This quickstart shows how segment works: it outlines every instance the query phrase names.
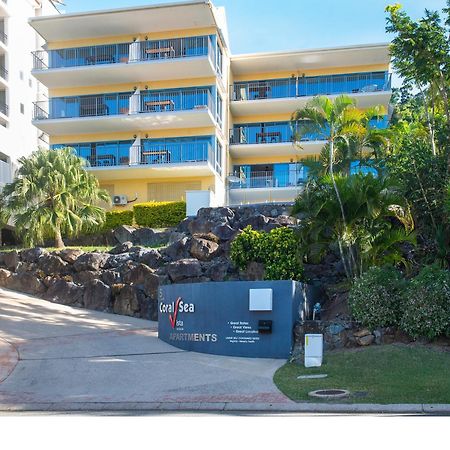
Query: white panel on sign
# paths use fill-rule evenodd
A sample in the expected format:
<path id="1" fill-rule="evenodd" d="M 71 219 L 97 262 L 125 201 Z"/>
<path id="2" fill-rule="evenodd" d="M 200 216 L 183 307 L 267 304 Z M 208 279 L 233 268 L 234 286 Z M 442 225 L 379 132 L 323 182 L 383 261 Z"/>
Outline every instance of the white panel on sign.
<path id="1" fill-rule="evenodd" d="M 272 311 L 272 289 L 249 289 L 249 311 Z"/>

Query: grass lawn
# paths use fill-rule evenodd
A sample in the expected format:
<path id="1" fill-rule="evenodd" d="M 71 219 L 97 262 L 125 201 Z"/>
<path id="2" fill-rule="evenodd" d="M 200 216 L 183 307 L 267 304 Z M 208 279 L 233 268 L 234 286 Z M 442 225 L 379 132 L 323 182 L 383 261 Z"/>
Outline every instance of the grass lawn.
<path id="1" fill-rule="evenodd" d="M 322 368 L 307 368 L 295 363 L 287 363 L 274 374 L 274 382 L 281 391 L 294 401 L 330 402 L 309 397 L 308 392 L 319 389 L 341 388 L 349 390 L 352 394 L 349 398 L 332 400 L 333 403 L 450 403 L 450 353 L 418 346 L 395 345 L 373 346 L 363 349 L 331 352 L 325 353 Z M 326 379 L 297 379 L 297 376 L 306 374 L 328 374 Z"/>

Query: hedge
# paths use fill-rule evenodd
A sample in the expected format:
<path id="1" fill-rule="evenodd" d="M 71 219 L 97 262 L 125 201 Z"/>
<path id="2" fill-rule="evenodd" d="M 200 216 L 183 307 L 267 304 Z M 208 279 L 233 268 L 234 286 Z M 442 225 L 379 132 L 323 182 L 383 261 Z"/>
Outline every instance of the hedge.
<path id="1" fill-rule="evenodd" d="M 373 267 L 363 274 L 362 277 L 356 280 L 350 289 L 348 301 L 353 318 L 365 326 L 372 330 L 381 327 L 394 326 L 398 325 L 401 315 L 401 311 L 402 293 L 405 288 L 405 282 L 402 277 L 400 272 L 393 267 L 389 266 L 383 267 Z"/>
<path id="2" fill-rule="evenodd" d="M 106 214 L 105 222 L 103 226 L 103 230 L 111 230 L 116 228 L 122 225 L 133 225 L 134 214 L 132 210 L 115 210 L 111 211 L 107 211 Z"/>
<path id="3" fill-rule="evenodd" d="M 150 202 L 135 204 L 133 208 L 135 221 L 137 225 L 145 227 L 156 228 L 163 228 L 178 225 L 186 216 L 186 203 L 182 201 L 178 202 Z"/>
<path id="4" fill-rule="evenodd" d="M 403 312 L 399 327 L 413 338 L 424 337 L 429 339 L 433 339 L 440 335 L 449 334 L 450 330 L 450 274 L 448 270 L 439 268 L 435 266 L 425 266 L 416 277 L 412 279 L 408 287 L 403 294 Z"/>
<path id="5" fill-rule="evenodd" d="M 265 272 L 265 279 L 270 280 L 303 280 L 303 268 L 300 260 L 298 256 L 298 240 L 292 229 L 285 227 L 274 229 L 268 232 L 253 230 L 249 224 L 232 242 L 230 256 L 234 264 L 241 270 L 245 270 L 250 262 L 256 262 L 264 264 Z"/>

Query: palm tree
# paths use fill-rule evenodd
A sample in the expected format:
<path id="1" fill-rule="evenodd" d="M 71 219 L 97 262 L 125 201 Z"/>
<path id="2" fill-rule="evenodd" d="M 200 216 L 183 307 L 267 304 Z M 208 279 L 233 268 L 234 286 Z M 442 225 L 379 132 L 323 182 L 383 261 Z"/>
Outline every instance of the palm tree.
<path id="1" fill-rule="evenodd" d="M 340 193 L 335 180 L 334 168 L 337 146 L 341 146 L 341 153 L 343 148 L 352 148 L 353 141 L 353 148 L 362 153 L 363 146 L 368 143 L 367 136 L 368 122 L 373 118 L 381 118 L 384 114 L 384 109 L 381 105 L 366 111 L 356 108 L 356 101 L 347 95 L 340 95 L 333 101 L 326 96 L 318 96 L 309 101 L 305 107 L 294 112 L 291 117 L 292 127 L 294 131 L 294 140 L 299 143 L 303 137 L 308 135 L 327 142 L 329 173 L 338 202 L 344 227 L 346 224 L 346 215 Z M 350 255 L 353 260 L 353 264 L 357 263 L 351 248 Z"/>
<path id="2" fill-rule="evenodd" d="M 5 186 L 1 195 L 0 205 L 2 205 L 2 221 L 12 218 L 16 231 L 26 245 L 32 246 L 43 242 L 45 238 L 54 238 L 56 248 L 64 247 L 62 235 L 76 236 L 85 228 L 93 228 L 101 226 L 105 219 L 105 210 L 97 204 L 102 201 L 109 203 L 110 199 L 108 193 L 100 188 L 96 178 L 85 170 L 86 164 L 85 160 L 77 156 L 72 148 L 67 147 L 56 151 L 43 149 L 33 152 L 30 156 L 19 159 L 20 167 L 17 172 L 16 179 L 11 183 Z"/>
<path id="3" fill-rule="evenodd" d="M 343 266 L 347 277 L 351 279 L 360 275 L 372 264 L 380 265 L 389 262 L 404 262 L 399 246 L 403 242 L 414 242 L 414 224 L 406 201 L 386 177 L 375 177 L 370 174 L 356 174 L 350 177 L 337 174 L 333 183 L 330 174 L 315 180 L 310 180 L 301 196 L 298 197 L 293 209 L 293 214 L 299 214 L 302 220 L 299 234 L 302 253 L 312 261 L 320 259 L 330 246 L 337 242 Z M 338 187 L 346 217 L 345 223 L 340 212 L 340 206 L 334 191 L 334 183 Z"/>

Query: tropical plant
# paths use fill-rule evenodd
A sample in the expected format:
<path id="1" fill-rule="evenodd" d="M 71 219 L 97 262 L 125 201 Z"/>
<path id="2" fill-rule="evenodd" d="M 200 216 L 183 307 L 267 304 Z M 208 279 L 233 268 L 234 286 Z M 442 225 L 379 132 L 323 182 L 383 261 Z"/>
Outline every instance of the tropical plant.
<path id="1" fill-rule="evenodd" d="M 230 256 L 234 264 L 241 270 L 245 270 L 250 262 L 256 262 L 264 264 L 265 274 L 265 279 L 272 280 L 302 280 L 303 276 L 303 269 L 298 254 L 298 243 L 297 238 L 292 229 L 285 227 L 276 228 L 268 232 L 253 230 L 251 226 L 247 226 L 231 243 L 231 247 Z"/>
<path id="2" fill-rule="evenodd" d="M 447 135 L 450 129 L 450 0 L 447 0 L 447 7 L 443 11 L 443 21 L 437 11 L 425 10 L 425 16 L 417 21 L 413 21 L 401 8 L 399 4 L 390 5 L 385 9 L 388 14 L 386 31 L 395 34 L 390 46 L 393 66 L 409 88 L 415 88 L 420 94 L 425 115 L 425 122 L 433 155 L 437 154 L 435 137 L 436 127 L 436 113 L 441 109 L 444 115 L 447 127 Z M 450 173 L 450 149 L 447 148 L 448 169 Z"/>
<path id="3" fill-rule="evenodd" d="M 435 266 L 425 266 L 417 276 L 411 280 L 410 284 L 403 294 L 402 309 L 402 316 L 400 322 L 400 328 L 414 338 L 425 337 L 433 339 L 439 335 L 450 332 L 450 274 L 448 270 L 442 270 Z"/>
<path id="4" fill-rule="evenodd" d="M 299 237 L 301 251 L 306 259 L 316 262 L 336 243 L 338 247 L 345 273 L 351 279 L 358 277 L 370 266 L 388 263 L 407 263 L 402 253 L 400 244 L 406 242 L 415 243 L 415 237 L 413 232 L 414 226 L 406 200 L 386 177 L 375 177 L 371 174 L 357 174 L 350 176 L 337 175 L 333 181 L 329 175 L 318 179 L 309 181 L 301 195 L 297 198 L 292 212 L 299 215 L 301 222 Z M 340 193 L 340 201 L 337 200 L 335 185 Z M 340 209 L 344 209 L 345 222 Z"/>
<path id="5" fill-rule="evenodd" d="M 400 319 L 402 296 L 405 284 L 400 272 L 392 266 L 385 266 L 383 267 L 372 267 L 360 278 L 355 281 L 352 286 L 349 293 L 349 306 L 353 317 L 363 325 L 370 328 L 372 330 L 379 327 L 393 326 L 397 325 Z"/>
<path id="6" fill-rule="evenodd" d="M 86 171 L 86 161 L 76 155 L 73 149 L 67 147 L 56 151 L 52 150 L 40 149 L 34 152 L 28 157 L 19 158 L 20 167 L 17 172 L 16 179 L 4 187 L 1 200 L 3 220 L 12 219 L 17 233 L 26 245 L 31 246 L 42 243 L 44 239 L 53 238 L 58 249 L 64 246 L 62 235 L 75 236 L 85 229 L 96 228 L 102 225 L 105 219 L 105 210 L 98 205 L 101 201 L 109 203 L 110 199 L 109 195 L 105 190 L 101 189 L 95 176 Z"/>
<path id="7" fill-rule="evenodd" d="M 334 169 L 336 154 L 344 155 L 342 159 L 348 166 L 347 174 L 350 172 L 350 164 L 355 155 L 345 152 L 345 149 L 362 154 L 363 146 L 369 143 L 367 125 L 372 118 L 381 118 L 385 112 L 382 106 L 375 107 L 367 111 L 363 111 L 357 108 L 355 100 L 345 95 L 341 95 L 333 101 L 325 96 L 318 96 L 309 101 L 305 107 L 294 112 L 291 118 L 293 130 L 295 130 L 295 141 L 301 142 L 302 137 L 310 135 L 326 141 L 326 150 L 328 150 L 328 169 L 339 207 L 344 228 L 346 228 L 347 219 L 341 195 L 335 180 Z M 349 251 L 353 254 L 353 248 L 349 247 Z M 356 260 L 355 255 L 351 255 L 352 260 Z M 323 154 L 321 159 L 325 159 Z"/>

